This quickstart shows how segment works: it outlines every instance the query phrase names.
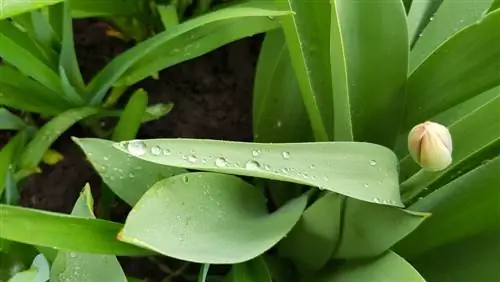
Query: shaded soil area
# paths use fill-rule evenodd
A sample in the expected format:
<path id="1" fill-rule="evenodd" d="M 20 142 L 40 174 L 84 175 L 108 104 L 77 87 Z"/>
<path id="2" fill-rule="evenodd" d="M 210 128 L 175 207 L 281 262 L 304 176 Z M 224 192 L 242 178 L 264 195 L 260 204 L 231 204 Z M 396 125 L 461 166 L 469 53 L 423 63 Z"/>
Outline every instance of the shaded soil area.
<path id="1" fill-rule="evenodd" d="M 145 89 L 150 95 L 150 104 L 174 102 L 174 108 L 170 114 L 158 120 L 142 125 L 138 138 L 176 137 L 248 141 L 252 140 L 251 113 L 252 90 L 255 66 L 262 37 L 257 36 L 235 42 L 201 57 L 172 67 L 161 72 L 159 80 L 148 79 L 136 85 Z M 84 159 L 82 152 L 70 141 L 70 136 L 89 137 L 90 133 L 76 125 L 61 137 L 52 147 L 65 155 L 65 159 L 54 167 L 42 166 L 43 172 L 28 179 L 21 186 L 22 205 L 46 210 L 69 213 L 85 183 L 90 183 L 93 188 L 94 197 L 98 197 L 99 177 Z M 132 45 L 115 38 L 106 37 L 106 26 L 100 22 L 91 20 L 75 21 L 75 41 L 82 72 L 87 80 L 91 77 L 116 55 L 126 50 Z M 121 261 L 127 274 L 150 281 L 159 281 L 165 277 L 165 271 L 147 259 L 138 259 L 122 258 Z M 128 208 L 122 204 L 115 209 L 113 218 L 122 218 L 128 212 Z M 185 281 L 180 278 L 171 281 Z"/>

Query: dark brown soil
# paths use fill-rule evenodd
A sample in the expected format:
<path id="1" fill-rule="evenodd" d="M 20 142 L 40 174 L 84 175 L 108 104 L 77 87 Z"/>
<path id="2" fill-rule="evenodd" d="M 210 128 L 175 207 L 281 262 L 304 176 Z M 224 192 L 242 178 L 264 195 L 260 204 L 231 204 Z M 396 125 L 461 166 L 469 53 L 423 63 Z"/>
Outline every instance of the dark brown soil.
<path id="1" fill-rule="evenodd" d="M 173 111 L 162 119 L 145 124 L 140 131 L 138 138 L 182 137 L 248 141 L 252 140 L 251 119 L 251 98 L 255 65 L 262 37 L 258 36 L 233 43 L 201 57 L 172 67 L 161 72 L 159 80 L 149 79 L 138 84 L 150 94 L 150 103 L 171 102 L 175 105 Z M 81 151 L 70 141 L 69 136 L 87 137 L 89 133 L 76 126 L 65 134 L 54 144 L 54 148 L 64 154 L 65 158 L 62 162 L 52 167 L 44 166 L 43 173 L 30 178 L 21 185 L 22 205 L 41 209 L 69 213 L 81 189 L 88 181 L 93 187 L 94 198 L 99 196 L 98 188 L 99 177 L 84 160 Z M 96 20 L 75 21 L 75 39 L 82 72 L 87 80 L 115 56 L 130 47 L 129 43 L 105 36 L 105 26 Z M 127 274 L 150 281 L 158 281 L 165 276 L 156 265 L 145 259 L 133 259 L 125 258 L 121 260 Z M 115 211 L 124 215 L 124 208 Z"/>

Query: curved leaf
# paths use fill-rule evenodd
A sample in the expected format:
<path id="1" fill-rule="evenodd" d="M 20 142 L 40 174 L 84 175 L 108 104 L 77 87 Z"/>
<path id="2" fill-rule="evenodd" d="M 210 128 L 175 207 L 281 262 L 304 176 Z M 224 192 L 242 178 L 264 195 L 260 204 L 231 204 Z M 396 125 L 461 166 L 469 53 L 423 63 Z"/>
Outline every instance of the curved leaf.
<path id="1" fill-rule="evenodd" d="M 410 9 L 407 18 L 409 35 L 409 39 L 411 43 L 412 47 L 418 38 L 422 31 L 429 23 L 432 16 L 443 2 L 443 0 L 420 0 L 416 1 L 412 1 Z"/>
<path id="2" fill-rule="evenodd" d="M 277 24 L 267 18 L 277 16 L 289 14 L 289 11 L 283 11 L 277 10 L 267 2 L 257 1 L 250 1 L 243 4 L 234 6 L 209 13 L 173 27 L 144 41 L 118 56 L 95 76 L 89 84 L 88 92 L 94 94 L 92 104 L 99 104 L 108 90 L 120 79 L 125 79 L 125 84 L 130 85 L 142 79 L 167 66 L 195 57 L 194 53 L 203 54 L 223 44 L 236 39 L 232 37 L 238 32 L 238 28 L 246 30 L 251 27 L 234 26 L 234 19 L 243 18 L 247 21 L 252 17 L 262 18 L 269 23 L 268 28 L 253 31 L 240 36 L 247 36 L 255 32 L 262 32 Z M 211 39 L 204 46 L 188 45 L 194 50 L 180 54 L 173 55 L 180 52 L 182 48 L 187 47 L 186 42 L 192 43 L 195 38 L 210 37 L 213 33 L 221 37 L 216 42 Z M 227 34 L 219 33 L 217 29 L 223 27 L 225 21 L 227 29 Z M 258 24 L 255 28 L 262 28 L 263 24 Z M 135 68 L 134 73 L 129 70 Z M 243 26 L 248 25 L 243 21 Z"/>
<path id="3" fill-rule="evenodd" d="M 433 213 L 431 217 L 422 224 L 418 229 L 397 245 L 396 250 L 407 258 L 413 258 L 435 248 L 486 232 L 498 229 L 498 224 L 500 220 L 500 190 L 497 185 L 500 181 L 500 156 L 458 178 L 430 194 L 412 205 L 411 209 Z"/>
<path id="4" fill-rule="evenodd" d="M 498 63 L 500 59 L 500 37 L 500 9 L 489 14 L 481 21 L 462 30 L 443 44 L 413 72 L 409 78 L 407 90 L 405 129 L 409 129 L 416 124 L 432 117 L 479 94 L 500 84 L 500 73 Z"/>
<path id="5" fill-rule="evenodd" d="M 444 42 L 462 29 L 476 22 L 481 19 L 491 4 L 492 0 L 471 1 L 453 0 L 447 0 L 442 3 L 436 13 L 430 18 L 431 20 L 426 28 L 420 35 L 410 54 L 410 74 Z"/>
<path id="6" fill-rule="evenodd" d="M 231 282 L 273 282 L 270 272 L 266 264 L 266 261 L 262 257 L 258 257 L 246 262 L 233 265 L 231 272 L 232 278 Z"/>
<path id="7" fill-rule="evenodd" d="M 272 214 L 267 213 L 266 201 L 258 189 L 237 177 L 223 174 L 199 172 L 179 175 L 158 182 L 148 190 L 127 217 L 124 227 L 119 236 L 120 240 L 151 249 L 170 257 L 192 262 L 218 264 L 240 263 L 253 259 L 272 247 L 287 234 L 299 219 L 307 203 L 307 196 L 300 196 Z"/>
<path id="8" fill-rule="evenodd" d="M 309 118 L 315 139 L 318 141 L 325 141 L 332 140 L 333 136 L 333 115 L 332 108 L 333 102 L 329 61 L 329 37 L 330 5 L 328 0 L 305 1 L 295 0 L 274 0 L 275 4 L 279 7 L 296 12 L 295 14 L 282 18 L 281 22 L 290 56 L 292 64 Z"/>
<path id="9" fill-rule="evenodd" d="M 25 0 L 21 1 L 15 0 L 2 0 L 0 3 L 0 19 L 4 19 L 24 13 L 29 11 L 38 9 L 64 1 L 62 0 Z"/>
<path id="10" fill-rule="evenodd" d="M 18 130 L 22 129 L 27 126 L 26 125 L 26 124 L 21 118 L 7 110 L 6 108 L 0 107 L 0 130 Z"/>
<path id="11" fill-rule="evenodd" d="M 332 1 L 331 52 L 331 68 L 334 98 L 335 140 L 340 141 L 359 141 L 376 143 L 392 148 L 399 132 L 400 122 L 403 118 L 405 85 L 407 76 L 409 45 L 405 10 L 401 0 L 346 1 L 339 0 Z"/>
<path id="12" fill-rule="evenodd" d="M 393 252 L 389 251 L 381 256 L 366 260 L 350 261 L 343 265 L 338 269 L 333 267 L 324 269 L 326 270 L 316 277 L 311 279 L 304 280 L 302 281 L 323 282 L 348 282 L 371 281 L 398 282 L 404 281 L 407 282 L 425 282 L 424 278 L 407 262 L 402 258 Z"/>
<path id="13" fill-rule="evenodd" d="M 309 122 L 295 74 L 291 64 L 289 52 L 285 44 L 285 39 L 282 30 L 279 29 L 267 32 L 266 36 L 261 49 L 256 72 L 253 95 L 253 132 L 255 142 L 273 142 L 277 143 L 286 142 L 298 142 L 311 140 L 312 134 Z"/>
<path id="14" fill-rule="evenodd" d="M 72 138 L 82 149 L 90 162 L 99 174 L 108 187 L 118 196 L 133 207 L 142 196 L 153 184 L 162 179 L 186 172 L 186 170 L 179 168 L 165 166 L 145 161 L 131 156 L 114 148 L 113 142 L 107 140 L 87 138 L 85 139 L 80 139 Z"/>
<path id="15" fill-rule="evenodd" d="M 150 252 L 116 240 L 116 235 L 119 231 L 122 225 L 117 223 L 96 219 L 89 219 L 51 212 L 0 204 L 0 225 L 2 229 L 0 233 L 0 237 L 8 240 L 30 244 L 51 247 L 63 250 L 72 251 L 102 254 L 109 254 L 133 256 L 152 254 Z"/>
<path id="16" fill-rule="evenodd" d="M 165 165 L 184 168 L 225 173 L 284 181 L 318 187 L 365 201 L 396 206 L 402 206 L 400 199 L 397 166 L 397 160 L 393 152 L 386 148 L 375 144 L 355 142 L 284 143 L 278 144 L 233 142 L 212 140 L 186 139 L 153 139 L 149 140 L 135 140 L 118 143 L 114 145 L 121 150 L 144 160 Z"/>

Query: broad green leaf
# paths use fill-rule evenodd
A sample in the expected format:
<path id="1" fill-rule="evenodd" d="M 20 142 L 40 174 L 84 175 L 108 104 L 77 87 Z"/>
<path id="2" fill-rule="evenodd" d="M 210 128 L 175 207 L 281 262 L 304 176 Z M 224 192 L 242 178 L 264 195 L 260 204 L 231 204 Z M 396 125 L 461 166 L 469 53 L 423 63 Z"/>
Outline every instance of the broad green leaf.
<path id="1" fill-rule="evenodd" d="M 456 161 L 456 157 L 462 155 L 461 148 L 469 150 L 479 146 L 472 144 L 477 143 L 483 143 L 488 144 L 488 140 L 495 138 L 495 132 L 490 130 L 490 128 L 484 128 L 481 124 L 491 120 L 491 125 L 496 125 L 495 118 L 498 112 L 494 110 L 498 105 L 500 98 L 500 86 L 492 89 L 474 97 L 438 115 L 431 119 L 450 128 L 452 134 L 454 146 L 454 151 L 453 155 Z M 400 138 L 400 144 L 399 154 L 405 156 L 400 159 L 400 174 L 404 181 L 422 168 L 415 162 L 414 162 L 408 153 L 407 144 L 407 131 Z M 479 127 L 473 131 L 479 133 L 470 134 L 471 125 Z M 474 136 L 470 141 L 466 136 Z M 455 132 L 461 132 L 461 135 L 456 135 Z M 476 121 L 465 122 L 472 119 Z M 457 143 L 459 153 L 457 154 Z M 479 113 L 486 111 L 486 113 L 481 114 Z"/>
<path id="2" fill-rule="evenodd" d="M 115 144 L 116 148 L 144 160 L 169 166 L 255 177 L 289 182 L 318 187 L 361 200 L 365 201 L 397 206 L 402 206 L 400 198 L 397 168 L 397 160 L 393 152 L 382 146 L 374 144 L 357 142 L 284 143 L 279 144 L 234 142 L 213 140 L 185 139 L 169 139 L 134 140 Z"/>
<path id="3" fill-rule="evenodd" d="M 25 111 L 50 115 L 54 115 L 72 107 L 72 105 L 61 98 L 59 93 L 51 90 L 30 78 L 13 67 L 6 65 L 0 65 L 0 104 Z"/>
<path id="4" fill-rule="evenodd" d="M 493 0 L 493 2 L 488 12 L 489 12 L 496 11 L 494 10 L 500 9 L 500 0 Z"/>
<path id="5" fill-rule="evenodd" d="M 97 1 L 79 0 L 71 0 L 71 14 L 73 18 L 84 18 L 107 17 L 130 16 L 140 13 L 138 4 L 142 1 L 132 0 L 101 0 Z"/>
<path id="6" fill-rule="evenodd" d="M 147 92 L 142 89 L 139 89 L 133 93 L 127 103 L 120 117 L 119 123 L 115 126 L 114 131 L 112 138 L 113 141 L 121 141 L 133 139 L 135 138 L 140 127 L 142 122 L 143 117 L 147 109 L 148 101 L 148 97 Z"/>
<path id="7" fill-rule="evenodd" d="M 500 258 L 500 230 L 486 233 L 444 246 L 423 255 L 411 261 L 412 265 L 429 281 L 450 282 L 490 281 L 497 281 L 499 276 Z"/>
<path id="8" fill-rule="evenodd" d="M 37 269 L 33 268 L 31 268 L 31 269 L 20 272 L 16 274 L 10 279 L 9 278 L 8 282 L 34 282 L 32 281 L 40 282 L 38 281 L 37 281 L 38 273 Z M 39 281 L 42 282 L 46 282 L 44 281 Z"/>
<path id="9" fill-rule="evenodd" d="M 396 250 L 407 258 L 412 258 L 438 247 L 489 231 L 498 230 L 500 219 L 500 191 L 497 186 L 500 181 L 500 156 L 458 178 L 428 195 L 411 206 L 411 210 L 425 211 L 433 214 L 422 225 L 397 246 Z"/>
<path id="10" fill-rule="evenodd" d="M 7 62 L 15 66 L 24 74 L 33 78 L 51 90 L 57 91 L 60 89 L 59 82 L 59 78 L 53 67 L 54 62 L 47 59 L 43 60 L 42 57 L 41 51 L 37 52 L 37 47 L 35 42 L 30 42 L 31 39 L 11 23 L 6 20 L 0 20 L 0 56 Z"/>
<path id="11" fill-rule="evenodd" d="M 109 188 L 119 197 L 133 207 L 142 196 L 153 184 L 162 179 L 186 172 L 186 170 L 179 168 L 165 166 L 145 161 L 131 156 L 113 147 L 113 142 L 105 140 L 88 138 L 84 139 L 77 139 L 72 139 L 81 147 L 87 158 Z"/>
<path id="12" fill-rule="evenodd" d="M 92 104 L 99 104 L 108 90 L 121 78 L 120 84 L 131 85 L 164 68 L 208 52 L 224 44 L 249 35 L 266 31 L 277 27 L 277 23 L 267 18 L 277 16 L 289 14 L 289 11 L 276 10 L 270 3 L 259 1 L 249 1 L 242 4 L 203 15 L 179 25 L 175 26 L 144 41 L 118 56 L 93 78 L 88 87 L 88 92 L 94 95 Z"/>
<path id="13" fill-rule="evenodd" d="M 266 199 L 255 187 L 235 176 L 208 172 L 198 172 L 178 175 L 158 182 L 149 189 L 131 211 L 119 236 L 120 240 L 150 249 L 170 257 L 192 262 L 218 264 L 228 264 L 244 262 L 257 257 L 271 248 L 286 235 L 299 219 L 307 203 L 307 196 L 302 196 L 295 199 L 275 212 L 269 214 L 266 207 Z"/>
<path id="14" fill-rule="evenodd" d="M 254 259 L 244 262 L 233 265 L 231 272 L 232 274 L 232 282 L 273 282 L 270 272 L 266 264 L 266 261 L 260 256 Z"/>
<path id="15" fill-rule="evenodd" d="M 2 0 L 0 3 L 0 19 L 5 19 L 17 15 L 33 10 L 42 8 L 46 6 L 52 5 L 64 1 L 62 0 L 25 0 L 21 1 L 17 0 Z"/>
<path id="16" fill-rule="evenodd" d="M 49 269 L 50 267 L 48 262 L 42 254 L 38 254 L 34 259 L 30 269 L 22 272 L 17 273 L 16 275 L 9 280 L 9 282 L 45 282 L 49 280 Z"/>
<path id="17" fill-rule="evenodd" d="M 116 257 L 112 255 L 102 255 L 73 252 L 59 252 L 52 265 L 51 272 L 51 282 L 77 281 L 86 282 L 100 281 L 119 282 L 126 282 L 127 279 Z M 72 215 L 95 219 L 93 211 L 93 199 L 90 191 L 90 187 L 87 184 L 73 208 Z"/>
<path id="18" fill-rule="evenodd" d="M 367 258 L 380 255 L 416 229 L 429 215 L 428 213 L 422 213 L 391 207 L 358 201 L 354 199 L 347 199 L 343 212 L 343 221 L 341 235 L 341 241 L 338 248 L 334 254 L 334 258 L 344 259 Z"/>
<path id="19" fill-rule="evenodd" d="M 331 68 L 334 98 L 335 134 L 335 141 L 355 141 L 372 142 L 392 148 L 395 143 L 403 115 L 405 85 L 407 76 L 409 45 L 405 10 L 401 0 L 344 1 L 336 0 L 332 2 L 332 19 L 330 48 L 331 56 Z"/>
<path id="20" fill-rule="evenodd" d="M 333 102 L 329 59 L 330 13 L 330 4 L 328 0 L 307 1 L 293 0 L 274 0 L 277 6 L 285 9 L 294 11 L 296 14 L 281 18 L 281 22 L 290 56 L 292 65 L 296 75 L 299 87 L 300 87 L 304 104 L 308 114 L 314 137 L 318 141 L 325 141 L 332 140 L 333 136 L 333 115 L 332 108 Z"/>
<path id="21" fill-rule="evenodd" d="M 0 130 L 19 130 L 25 127 L 26 125 L 24 121 L 19 117 L 7 110 L 6 108 L 0 107 Z"/>
<path id="22" fill-rule="evenodd" d="M 304 282 L 308 281 L 315 282 L 356 282 L 365 281 L 404 282 L 425 282 L 424 278 L 407 262 L 402 258 L 393 252 L 389 251 L 381 256 L 365 260 L 355 260 L 347 262 L 339 268 L 332 267 L 330 268 L 326 268 L 323 273 L 314 278 L 307 278 Z"/>
<path id="23" fill-rule="evenodd" d="M 497 95 L 487 103 L 467 114 L 450 126 L 450 132 L 453 139 L 453 162 L 447 169 L 437 172 L 433 172 L 421 170 L 406 180 L 402 184 L 401 189 L 406 199 L 414 195 L 415 191 L 422 187 L 427 187 L 434 183 L 449 172 L 463 167 L 467 167 L 469 162 L 476 156 L 488 149 L 492 145 L 500 141 L 500 120 L 498 114 L 498 109 L 500 109 L 500 95 Z"/>
<path id="24" fill-rule="evenodd" d="M 409 79 L 407 89 L 405 129 L 409 129 L 416 124 L 432 117 L 479 94 L 500 84 L 500 73 L 496 62 L 500 60 L 500 50 L 495 46 L 500 46 L 500 9 L 489 14 L 481 21 L 464 29 L 444 43 L 413 72 Z"/>
<path id="25" fill-rule="evenodd" d="M 317 271 L 323 267 L 331 257 L 335 249 L 339 242 L 342 222 L 342 204 L 344 201 L 340 195 L 333 193 L 328 193 L 317 200 L 309 207 L 305 211 L 299 221 L 288 235 L 279 243 L 279 252 L 282 257 L 290 258 L 301 272 L 306 273 L 312 273 Z"/>
<path id="26" fill-rule="evenodd" d="M 33 139 L 29 142 L 20 158 L 19 167 L 27 169 L 36 167 L 42 159 L 45 152 L 62 133 L 77 122 L 87 117 L 98 113 L 100 109 L 88 107 L 80 108 L 71 109 L 57 116 L 44 125 L 37 133 Z"/>
<path id="27" fill-rule="evenodd" d="M 443 0 L 417 0 L 412 2 L 407 18 L 409 36 L 408 37 L 412 47 L 415 42 L 423 30 L 429 23 L 432 16 L 443 2 Z"/>
<path id="28" fill-rule="evenodd" d="M 420 35 L 410 54 L 410 74 L 444 42 L 462 29 L 476 22 L 481 19 L 488 8 L 489 8 L 493 0 L 466 1 L 460 0 L 447 0 L 442 3 L 436 13 L 429 19 L 432 19 L 425 29 Z"/>
<path id="29" fill-rule="evenodd" d="M 56 248 L 62 250 L 102 254 L 128 255 L 129 256 L 150 254 L 150 252 L 116 240 L 116 236 L 122 226 L 121 224 L 97 219 L 90 219 L 63 214 L 0 204 L 0 226 L 2 226 L 2 232 L 0 232 L 0 238 L 28 244 L 44 246 Z"/>
<path id="30" fill-rule="evenodd" d="M 276 143 L 306 141 L 311 140 L 312 134 L 309 122 L 295 74 L 291 64 L 289 52 L 285 44 L 285 39 L 282 30 L 278 29 L 267 33 L 261 49 L 257 66 L 253 98 L 253 132 L 255 142 L 272 142 Z"/>

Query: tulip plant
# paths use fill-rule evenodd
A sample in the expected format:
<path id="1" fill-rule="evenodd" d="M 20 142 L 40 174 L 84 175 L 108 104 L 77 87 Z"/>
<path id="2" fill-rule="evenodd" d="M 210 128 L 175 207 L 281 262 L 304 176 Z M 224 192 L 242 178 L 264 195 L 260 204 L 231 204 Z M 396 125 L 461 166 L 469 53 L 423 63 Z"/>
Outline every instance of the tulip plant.
<path id="1" fill-rule="evenodd" d="M 99 74 L 86 93 L 104 93 L 113 85 L 130 85 L 164 66 L 201 54 L 202 46 L 217 46 L 248 34 L 266 32 L 257 66 L 253 97 L 253 142 L 193 139 L 142 139 L 113 141 L 96 138 L 73 138 L 109 189 L 132 208 L 123 224 L 97 218 L 93 211 L 93 199 L 87 184 L 69 216 L 6 205 L 0 205 L 0 240 L 14 255 L 31 246 L 34 253 L 25 264 L 27 269 L 15 277 L 28 276 L 34 281 L 91 281 L 134 281 L 123 273 L 116 256 L 165 257 L 182 261 L 184 266 L 167 277 L 166 281 L 285 282 L 290 281 L 335 282 L 382 281 L 498 281 L 500 261 L 500 173 L 500 1 L 439 1 L 383 0 L 361 1 L 329 0 L 274 0 L 235 4 L 182 23 L 175 29 L 142 42 L 143 49 L 134 49 L 120 56 Z M 196 45 L 191 45 L 178 35 L 185 31 L 200 39 Z M 182 58 L 175 57 L 174 44 L 186 53 Z M 197 265 L 195 276 L 185 269 L 187 265 Z"/>

